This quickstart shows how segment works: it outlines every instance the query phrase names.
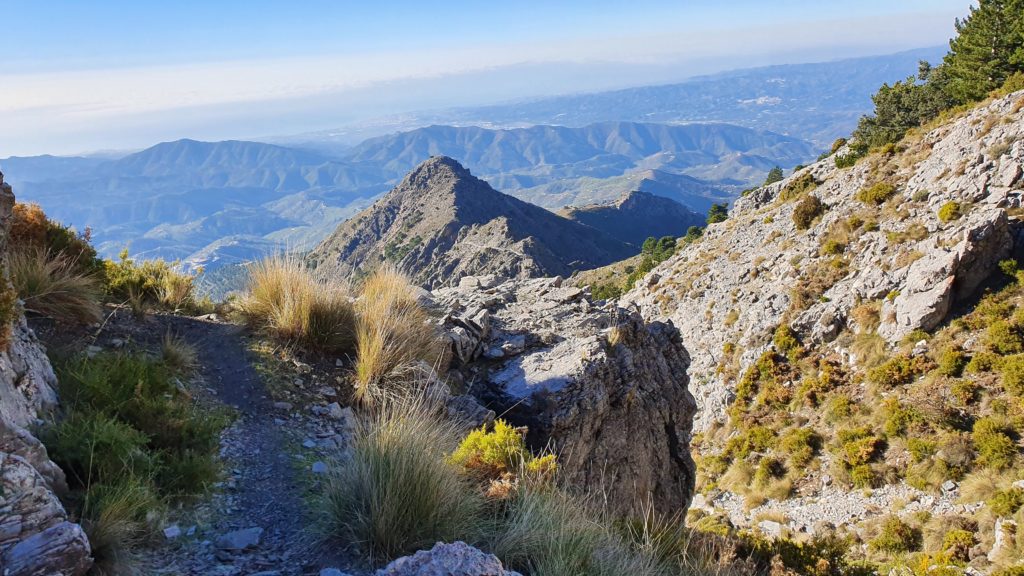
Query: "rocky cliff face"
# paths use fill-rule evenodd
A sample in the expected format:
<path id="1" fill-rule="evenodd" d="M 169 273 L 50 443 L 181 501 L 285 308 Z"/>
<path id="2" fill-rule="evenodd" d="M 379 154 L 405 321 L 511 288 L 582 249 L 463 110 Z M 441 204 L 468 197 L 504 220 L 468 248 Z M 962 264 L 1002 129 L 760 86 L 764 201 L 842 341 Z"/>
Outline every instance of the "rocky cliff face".
<path id="1" fill-rule="evenodd" d="M 596 307 L 584 291 L 554 278 L 502 282 L 492 277 L 465 277 L 459 286 L 434 291 L 435 303 L 445 315 L 445 328 L 451 338 L 454 358 L 450 374 L 488 407 L 517 424 L 529 426 L 528 440 L 537 448 L 549 446 L 558 454 L 560 474 L 568 481 L 604 495 L 612 508 L 625 512 L 652 503 L 661 511 L 686 510 L 693 493 L 695 470 L 689 451 L 691 426 L 696 407 L 686 375 L 689 358 L 675 327 L 669 322 L 646 322 L 637 314 L 613 306 Z"/>
<path id="2" fill-rule="evenodd" d="M 773 333 L 780 324 L 790 325 L 806 346 L 837 348 L 854 367 L 860 359 L 840 337 L 845 331 L 863 329 L 853 311 L 860 303 L 880 302 L 878 334 L 892 345 L 917 330 L 932 330 L 946 319 L 952 307 L 975 292 L 1012 249 L 1020 231 L 1008 214 L 1020 210 L 1024 193 L 1024 93 L 1018 93 L 977 108 L 953 122 L 904 141 L 897 149 L 871 155 L 850 168 L 836 168 L 835 160 L 847 150 L 804 169 L 784 181 L 755 191 L 737 201 L 728 222 L 710 226 L 701 241 L 686 247 L 658 267 L 622 298 L 622 306 L 638 306 L 647 318 L 673 320 L 693 358 L 689 373 L 700 409 L 695 428 L 702 431 L 724 416 L 735 395 L 736 376 L 750 367 L 771 343 Z"/>
<path id="3" fill-rule="evenodd" d="M 569 274 L 574 270 L 592 268 L 627 257 L 634 251 L 631 247 L 592 228 L 569 221 L 543 209 L 498 192 L 450 158 L 434 157 L 415 168 L 398 186 L 369 208 L 343 224 L 311 253 L 309 260 L 320 269 L 342 277 L 358 276 L 388 262 L 412 273 L 416 281 L 430 287 L 453 284 L 466 275 L 493 274 L 502 278 L 519 278 Z"/>
<path id="4" fill-rule="evenodd" d="M 0 572 L 7 576 L 82 575 L 92 564 L 88 540 L 80 526 L 69 521 L 57 495 L 67 489 L 63 473 L 48 457 L 45 448 L 27 429 L 56 409 L 55 377 L 44 350 L 22 317 L 13 326 L 8 348 L 0 353 Z M 14 203 L 12 191 L 0 174 L 0 255 L 7 254 L 7 235 Z"/>
<path id="5" fill-rule="evenodd" d="M 559 213 L 573 221 L 598 229 L 612 237 L 639 247 L 648 237 L 683 236 L 690 226 L 703 226 L 706 218 L 691 210 L 674 200 L 644 192 L 634 191 L 626 194 L 613 203 L 567 208 Z"/>

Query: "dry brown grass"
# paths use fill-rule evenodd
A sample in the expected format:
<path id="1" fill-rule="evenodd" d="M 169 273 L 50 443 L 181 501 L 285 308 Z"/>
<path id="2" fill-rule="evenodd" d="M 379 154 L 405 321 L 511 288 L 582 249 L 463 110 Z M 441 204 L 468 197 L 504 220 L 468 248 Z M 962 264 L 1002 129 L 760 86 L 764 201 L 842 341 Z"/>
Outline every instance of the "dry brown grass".
<path id="1" fill-rule="evenodd" d="M 96 277 L 78 271 L 74 260 L 62 255 L 50 253 L 38 248 L 14 249 L 8 259 L 10 277 L 17 294 L 24 302 L 24 306 L 27 311 L 59 321 L 87 324 L 100 321 L 102 313 L 100 303 L 103 291 L 100 281 Z"/>
<path id="2" fill-rule="evenodd" d="M 251 266 L 247 293 L 240 302 L 240 309 L 249 324 L 266 331 L 281 340 L 325 352 L 344 353 L 353 351 L 355 342 L 355 317 L 346 284 L 330 281 L 305 267 L 300 260 L 285 256 L 273 256 Z"/>
<path id="3" fill-rule="evenodd" d="M 359 299 L 356 303 L 356 343 L 355 384 L 356 395 L 361 401 L 370 402 L 400 390 L 405 383 L 417 380 L 416 374 L 438 365 L 443 349 L 438 330 L 430 321 L 430 316 L 418 303 L 408 277 L 394 269 L 385 267 L 377 270 L 364 281 Z"/>

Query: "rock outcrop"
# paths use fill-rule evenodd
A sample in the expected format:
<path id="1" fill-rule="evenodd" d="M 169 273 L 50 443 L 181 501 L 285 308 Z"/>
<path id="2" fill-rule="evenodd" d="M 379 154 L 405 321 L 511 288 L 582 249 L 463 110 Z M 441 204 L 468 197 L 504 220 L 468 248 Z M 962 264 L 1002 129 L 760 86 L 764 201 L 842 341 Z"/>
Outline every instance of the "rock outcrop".
<path id="1" fill-rule="evenodd" d="M 877 334 L 893 345 L 915 330 L 930 330 L 944 322 L 956 304 L 971 296 L 1009 255 L 1019 234 L 1006 211 L 1021 208 L 1024 195 L 1024 93 L 1017 93 L 979 107 L 955 121 L 904 142 L 902 148 L 863 159 L 851 168 L 837 168 L 834 160 L 848 149 L 802 170 L 782 182 L 759 189 L 736 201 L 728 222 L 709 226 L 703 237 L 661 264 L 622 298 L 621 306 L 638 306 L 646 318 L 673 320 L 693 358 L 689 376 L 701 409 L 695 427 L 700 432 L 723 417 L 733 397 L 737 374 L 747 370 L 769 345 L 779 324 L 790 324 L 806 346 L 840 347 L 853 365 L 859 360 L 834 339 L 846 331 L 863 331 L 852 311 L 863 303 L 877 303 L 881 309 Z M 808 217 L 799 230 L 793 215 L 799 204 L 813 195 L 821 206 L 805 205 Z M 875 201 L 862 194 L 874 187 Z"/>
<path id="2" fill-rule="evenodd" d="M 522 576 L 517 572 L 506 570 L 498 558 L 459 541 L 449 544 L 439 542 L 430 550 L 422 550 L 412 555 L 396 559 L 382 569 L 376 572 L 376 576 Z"/>
<path id="3" fill-rule="evenodd" d="M 584 290 L 563 283 L 559 277 L 497 283 L 494 277 L 465 277 L 459 287 L 435 290 L 435 300 L 445 317 L 445 326 L 452 343 L 453 368 L 449 373 L 487 406 L 516 424 L 528 426 L 528 440 L 535 448 L 550 447 L 558 454 L 560 474 L 572 483 L 603 494 L 611 507 L 625 512 L 651 502 L 661 510 L 686 510 L 692 496 L 696 469 L 689 453 L 691 427 L 697 405 L 687 387 L 688 355 L 672 322 L 646 322 L 638 313 L 610 306 L 597 308 Z"/>
<path id="4" fill-rule="evenodd" d="M 367 209 L 345 222 L 310 254 L 309 261 L 324 272 L 347 278 L 367 273 L 387 262 L 411 273 L 417 282 L 429 287 L 457 284 L 460 278 L 471 275 L 492 274 L 502 278 L 519 278 L 569 274 L 575 270 L 597 267 L 632 255 L 636 249 L 593 228 L 570 221 L 539 207 L 498 192 L 449 157 L 433 157 L 412 170 L 399 185 Z"/>
<path id="5" fill-rule="evenodd" d="M 12 328 L 7 349 L 0 352 L 0 572 L 6 576 L 77 576 L 85 573 L 92 564 L 89 542 L 81 527 L 69 521 L 57 495 L 67 489 L 62 471 L 48 458 L 45 448 L 27 429 L 56 408 L 55 376 L 44 351 L 22 316 Z M 0 174 L 0 256 L 7 253 L 7 237 L 14 201 L 10 186 L 4 184 Z"/>
<path id="6" fill-rule="evenodd" d="M 641 191 L 632 191 L 612 203 L 565 208 L 558 213 L 571 220 L 598 229 L 612 237 L 639 247 L 649 237 L 684 236 L 690 226 L 704 226 L 705 217 L 691 210 L 675 200 Z"/>

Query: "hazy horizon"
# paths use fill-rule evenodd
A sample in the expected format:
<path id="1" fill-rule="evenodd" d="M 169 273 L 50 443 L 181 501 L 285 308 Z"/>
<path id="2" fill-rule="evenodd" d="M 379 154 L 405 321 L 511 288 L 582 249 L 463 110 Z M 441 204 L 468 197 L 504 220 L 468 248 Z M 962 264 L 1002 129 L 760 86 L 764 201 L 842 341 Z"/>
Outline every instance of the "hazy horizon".
<path id="1" fill-rule="evenodd" d="M 647 0 L 624 7 L 609 2 L 477 7 L 461 1 L 425 10 L 406 2 L 344 7 L 328 2 L 310 2 L 301 10 L 285 9 L 272 2 L 204 4 L 190 1 L 157 8 L 117 2 L 55 10 L 17 1 L 6 9 L 0 99 L 0 120 L 5 128 L 0 157 L 134 149 L 184 137 L 207 140 L 264 138 L 330 129 L 383 116 L 430 109 L 491 104 L 513 100 L 675 82 L 696 75 L 764 65 L 822 61 L 888 53 L 943 44 L 953 32 L 953 19 L 966 13 L 970 2 L 910 0 L 896 4 L 873 0 L 855 5 L 788 0 L 768 6 L 747 0 L 724 7 L 703 0 L 684 4 Z"/>

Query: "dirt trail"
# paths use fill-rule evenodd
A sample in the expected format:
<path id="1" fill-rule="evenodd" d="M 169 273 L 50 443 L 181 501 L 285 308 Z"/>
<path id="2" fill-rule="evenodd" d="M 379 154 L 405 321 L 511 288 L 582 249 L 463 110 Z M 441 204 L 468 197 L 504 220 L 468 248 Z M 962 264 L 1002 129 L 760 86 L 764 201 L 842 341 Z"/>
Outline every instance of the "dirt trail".
<path id="1" fill-rule="evenodd" d="M 161 328 L 145 332 L 161 337 L 168 329 L 197 348 L 200 367 L 196 398 L 209 405 L 225 404 L 237 410 L 237 418 L 222 436 L 221 455 L 225 472 L 225 482 L 209 498 L 196 504 L 192 515 L 188 505 L 184 506 L 177 526 L 182 532 L 148 553 L 147 561 L 153 574 L 223 575 L 276 574 L 283 576 L 318 573 L 325 555 L 316 547 L 309 507 L 302 498 L 308 490 L 308 463 L 296 456 L 303 441 L 302 423 L 289 418 L 288 411 L 276 408 L 252 362 L 243 330 L 235 325 L 186 317 L 161 316 L 152 318 Z M 235 530 L 263 529 L 258 546 L 239 552 L 221 550 L 217 540 Z M 143 333 L 132 336 L 140 344 Z"/>

